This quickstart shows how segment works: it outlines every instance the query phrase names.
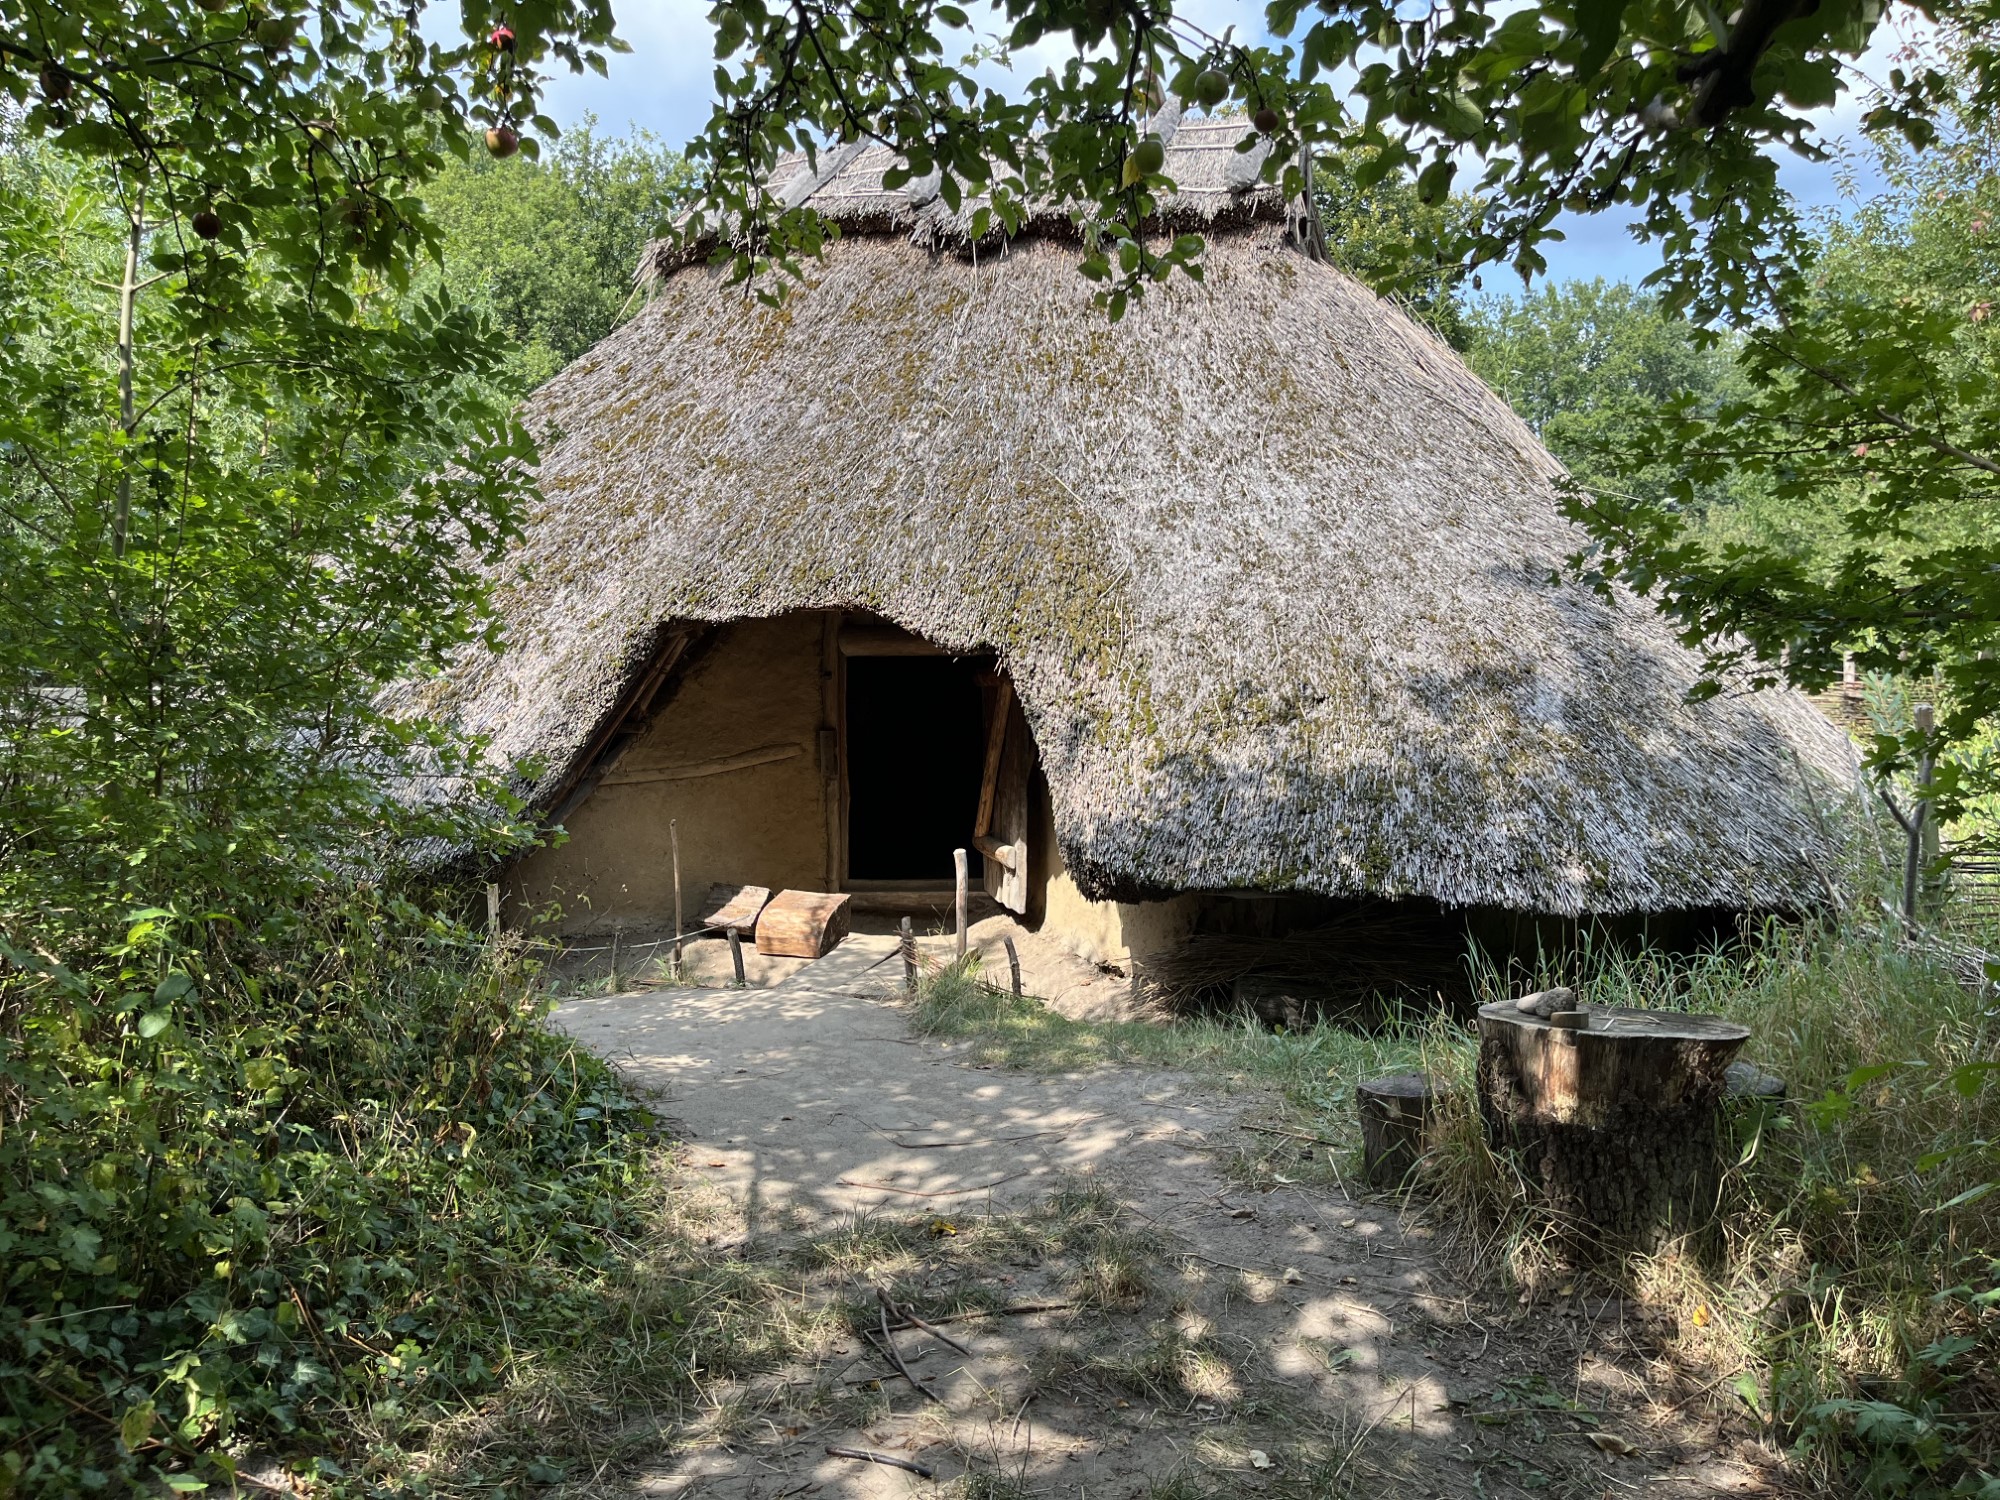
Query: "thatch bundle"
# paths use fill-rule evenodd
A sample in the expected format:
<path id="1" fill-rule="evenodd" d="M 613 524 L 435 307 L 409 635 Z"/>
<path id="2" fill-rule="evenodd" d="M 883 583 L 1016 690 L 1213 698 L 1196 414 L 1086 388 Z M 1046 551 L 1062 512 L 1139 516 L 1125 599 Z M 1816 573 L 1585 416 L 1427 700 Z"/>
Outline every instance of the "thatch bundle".
<path id="1" fill-rule="evenodd" d="M 512 756 L 544 757 L 544 804 L 647 658 L 663 621 L 718 621 L 807 609 L 866 609 L 955 651 L 991 650 L 1012 678 L 1038 745 L 1068 871 L 1094 897 L 1227 888 L 1391 896 L 1569 914 L 1707 907 L 1792 909 L 1818 900 L 1823 838 L 1808 787 L 1850 776 L 1848 742 L 1796 694 L 1743 692 L 1690 703 L 1699 663 L 1642 600 L 1606 599 L 1558 576 L 1580 539 L 1555 508 L 1557 466 L 1524 425 L 1432 335 L 1337 270 L 1292 248 L 1277 199 L 1243 180 L 1235 126 L 1183 126 L 1167 166 L 1190 180 L 1173 212 L 1212 225 L 1205 282 L 1160 285 L 1117 325 L 1094 309 L 1072 245 L 1055 233 L 943 255 L 928 206 L 880 189 L 880 163 L 864 152 L 809 189 L 845 232 L 780 308 L 762 306 L 700 266 L 664 267 L 650 305 L 534 397 L 545 499 L 499 584 L 512 650 L 467 655 L 416 695 Z"/>

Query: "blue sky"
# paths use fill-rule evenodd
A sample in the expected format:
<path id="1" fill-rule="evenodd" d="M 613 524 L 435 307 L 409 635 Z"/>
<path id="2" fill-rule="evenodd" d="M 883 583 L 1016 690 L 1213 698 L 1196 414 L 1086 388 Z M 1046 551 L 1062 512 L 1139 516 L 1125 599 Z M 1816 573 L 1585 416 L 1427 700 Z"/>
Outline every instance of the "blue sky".
<path id="1" fill-rule="evenodd" d="M 625 0 L 617 6 L 620 32 L 633 47 L 632 54 L 612 58 L 608 79 L 591 74 L 559 78 L 548 92 L 547 113 L 565 126 L 593 113 L 606 133 L 619 134 L 638 127 L 677 147 L 704 125 L 711 107 L 713 62 L 706 0 Z M 1620 220 L 1608 215 L 1567 216 L 1562 224 L 1567 240 L 1545 247 L 1552 279 L 1601 277 L 1636 280 L 1656 264 L 1653 253 L 1631 239 Z M 1261 31 L 1262 0 L 1183 0 L 1176 8 L 1214 32 L 1235 24 L 1244 35 Z M 1807 206 L 1828 206 L 1839 200 L 1837 167 L 1791 158 L 1781 168 L 1786 185 Z M 1851 131 L 1859 109 L 1850 96 L 1824 115 L 1821 132 L 1828 142 L 1841 142 Z M 1519 284 L 1503 274 L 1487 277 L 1489 291 Z M 1025 58 L 1015 67 L 1018 76 L 1053 58 Z"/>

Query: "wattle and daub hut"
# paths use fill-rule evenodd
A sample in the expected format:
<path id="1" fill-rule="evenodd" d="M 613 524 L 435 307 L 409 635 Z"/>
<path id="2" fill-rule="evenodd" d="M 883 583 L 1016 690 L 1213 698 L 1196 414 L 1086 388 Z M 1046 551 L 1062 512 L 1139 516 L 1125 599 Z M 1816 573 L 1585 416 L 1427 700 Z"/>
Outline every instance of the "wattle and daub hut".
<path id="1" fill-rule="evenodd" d="M 1642 600 L 1606 600 L 1559 575 L 1580 538 L 1556 509 L 1557 465 L 1524 424 L 1433 335 L 1337 269 L 1307 255 L 1238 120 L 1172 121 L 1159 231 L 1206 234 L 1206 281 L 1158 285 L 1119 323 L 1096 311 L 1067 216 L 1034 216 L 1010 242 L 974 242 L 929 182 L 885 188 L 886 151 L 849 148 L 781 167 L 773 190 L 831 219 L 841 234 L 778 308 L 758 304 L 695 256 L 651 252 L 645 309 L 533 396 L 544 498 L 498 584 L 511 649 L 467 656 L 418 692 L 424 707 L 543 767 L 527 794 L 570 838 L 509 872 L 509 906 L 563 901 L 571 931 L 671 921 L 670 822 L 690 902 L 713 881 L 860 893 L 935 889 L 963 846 L 998 901 L 1103 963 L 1165 946 L 1233 905 L 1281 896 L 1326 908 L 1359 898 L 1554 916 L 1803 908 L 1823 892 L 1825 787 L 1850 777 L 1848 742 L 1798 695 L 1762 691 L 1689 702 L 1699 663 Z"/>

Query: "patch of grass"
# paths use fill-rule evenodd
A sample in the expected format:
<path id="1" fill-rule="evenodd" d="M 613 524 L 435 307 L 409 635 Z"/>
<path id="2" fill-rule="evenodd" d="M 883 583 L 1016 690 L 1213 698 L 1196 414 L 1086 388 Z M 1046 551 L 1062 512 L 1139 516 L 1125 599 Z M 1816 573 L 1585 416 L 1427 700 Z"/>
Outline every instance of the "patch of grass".
<path id="1" fill-rule="evenodd" d="M 1586 948 L 1530 977 L 1481 976 L 1481 1000 L 1559 982 L 1577 986 L 1589 1003 L 1719 1013 L 1751 1028 L 1745 1057 L 1788 1081 L 1789 1104 L 1731 1106 L 1719 1253 L 1635 1259 L 1616 1278 L 1664 1319 L 1666 1345 L 1689 1387 L 1785 1436 L 1822 1480 L 1859 1479 L 1883 1495 L 1941 1495 L 2000 1464 L 2000 1191 L 1982 1191 L 2000 1172 L 1989 1142 L 2000 1141 L 2000 1085 L 1982 1073 L 2000 1059 L 2000 1010 L 1968 989 L 1952 967 L 1883 932 L 1774 924 L 1738 943 L 1694 956 Z M 1417 1179 L 1418 1211 L 1461 1271 L 1530 1290 L 1574 1274 L 1512 1162 L 1488 1149 L 1476 1102 L 1474 1035 L 1442 1018 L 1407 1019 L 1369 1036 L 1326 1025 L 1284 1033 L 1248 1020 L 1098 1023 L 1071 1020 L 1038 1003 L 995 991 L 967 964 L 931 975 L 915 1007 L 920 1031 L 971 1042 L 978 1057 L 1009 1066 L 1070 1070 L 1120 1063 L 1180 1069 L 1215 1087 L 1265 1089 L 1280 1105 L 1279 1124 L 1336 1144 L 1334 1153 L 1283 1136 L 1226 1164 L 1245 1181 L 1325 1178 L 1353 1160 L 1353 1083 L 1383 1072 L 1420 1068 L 1444 1083 L 1437 1128 Z"/>
<path id="2" fill-rule="evenodd" d="M 618 1268 L 598 1279 L 596 1305 L 558 1338 L 539 1328 L 537 1348 L 520 1350 L 516 1375 L 497 1396 L 439 1426 L 418 1445 L 435 1494 L 471 1493 L 514 1475 L 560 1476 L 613 1471 L 687 1447 L 747 1437 L 769 1425 L 864 1425 L 885 1409 L 882 1391 L 841 1385 L 823 1373 L 844 1368 L 856 1334 L 879 1322 L 874 1286 L 934 1317 L 1000 1308 L 1023 1294 L 1000 1280 L 1005 1267 L 1031 1264 L 1080 1306 L 1126 1307 L 1144 1299 L 1161 1246 L 1152 1234 L 1135 1229 L 1117 1199 L 1086 1179 L 1063 1179 L 1043 1202 L 1024 1212 L 951 1221 L 925 1213 L 872 1212 L 798 1242 L 731 1242 L 739 1214 L 718 1189 L 661 1158 L 641 1206 L 645 1230 L 624 1242 Z M 969 1482 L 1001 1484 L 1004 1474 Z"/>
<path id="3" fill-rule="evenodd" d="M 1366 1034 L 1327 1024 L 1296 1031 L 1273 1030 L 1254 1018 L 1191 1017 L 1165 1021 L 1100 1022 L 1072 1020 L 1031 996 L 1018 999 L 981 979 L 976 954 L 924 976 L 912 1017 L 913 1028 L 924 1034 L 970 1043 L 976 1059 L 1004 1066 L 1068 1073 L 1121 1063 L 1185 1071 L 1222 1090 L 1257 1089 L 1273 1093 L 1298 1128 L 1347 1143 L 1359 1141 L 1352 1124 L 1353 1088 L 1361 1079 L 1420 1066 L 1429 1048 L 1450 1029 L 1432 1017 L 1395 1009 L 1387 1027 Z M 1305 1143 L 1275 1138 L 1272 1150 L 1298 1158 Z"/>

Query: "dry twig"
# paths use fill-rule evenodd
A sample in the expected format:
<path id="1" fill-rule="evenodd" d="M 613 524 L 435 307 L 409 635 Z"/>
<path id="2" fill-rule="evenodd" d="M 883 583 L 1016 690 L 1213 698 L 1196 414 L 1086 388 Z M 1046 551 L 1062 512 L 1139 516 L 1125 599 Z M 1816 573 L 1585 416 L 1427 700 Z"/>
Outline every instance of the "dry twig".
<path id="1" fill-rule="evenodd" d="M 922 1478 L 931 1479 L 935 1477 L 935 1471 L 930 1467 L 917 1462 L 868 1450 L 848 1448 L 829 1444 L 824 1450 L 828 1456 L 868 1462 L 896 1468 L 915 1474 Z"/>

